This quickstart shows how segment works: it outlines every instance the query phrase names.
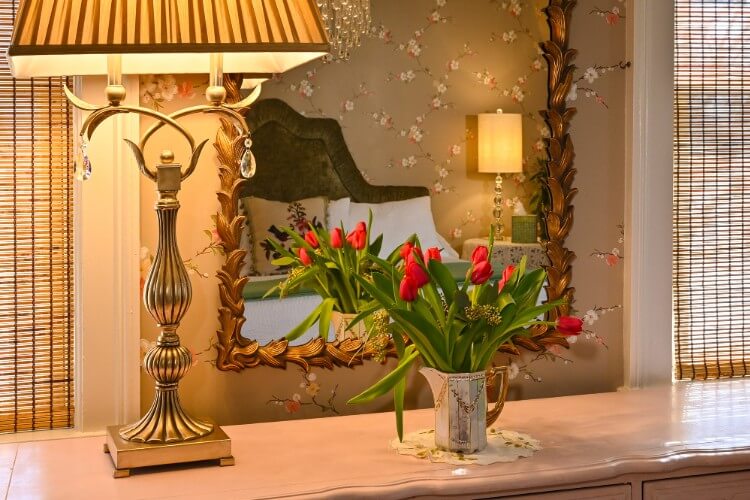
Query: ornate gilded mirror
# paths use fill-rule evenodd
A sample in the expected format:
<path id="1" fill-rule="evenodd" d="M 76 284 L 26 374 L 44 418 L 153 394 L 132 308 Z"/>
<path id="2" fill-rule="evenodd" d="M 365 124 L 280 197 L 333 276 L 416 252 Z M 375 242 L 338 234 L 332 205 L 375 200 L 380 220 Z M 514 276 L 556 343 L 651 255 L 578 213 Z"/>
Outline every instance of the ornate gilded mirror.
<path id="1" fill-rule="evenodd" d="M 357 204 L 399 203 L 431 196 L 432 216 L 443 247 L 454 247 L 458 259 L 465 258 L 473 237 L 485 234 L 491 222 L 493 178 L 476 171 L 476 115 L 499 109 L 523 115 L 525 172 L 513 177 L 505 197 L 508 212 L 513 205 L 539 216 L 541 241 L 535 245 L 548 272 L 547 299 L 567 298 L 567 304 L 552 313 L 552 319 L 569 311 L 572 300 L 571 264 L 575 256 L 564 244 L 573 222 L 573 146 L 567 130 L 575 110 L 567 107 L 566 98 L 571 87 L 574 51 L 568 48 L 568 26 L 575 1 L 523 2 L 481 2 L 469 9 L 439 1 L 402 4 L 374 1 L 371 37 L 346 61 L 321 61 L 265 82 L 262 97 L 245 116 L 253 136 L 252 150 L 257 159 L 257 174 L 247 181 L 240 174 L 243 148 L 235 127 L 225 122 L 213 143 L 218 153 L 220 186 L 216 226 L 226 258 L 218 274 L 220 299 L 217 368 L 236 371 L 260 365 L 285 368 L 290 361 L 303 367 L 355 366 L 372 357 L 380 360 L 393 353 L 389 339 L 326 339 L 311 333 L 292 342 L 282 338 L 300 318 L 310 297 L 263 298 L 273 283 L 284 279 L 270 263 L 273 251 L 262 245 L 272 228 L 301 222 L 327 225 L 338 207 L 333 201 L 348 199 Z M 501 349 L 511 354 L 523 349 L 538 351 L 552 344 L 568 346 L 564 336 L 539 326 L 530 338 L 518 338 Z M 226 80 L 229 99 L 240 99 L 241 76 Z"/>

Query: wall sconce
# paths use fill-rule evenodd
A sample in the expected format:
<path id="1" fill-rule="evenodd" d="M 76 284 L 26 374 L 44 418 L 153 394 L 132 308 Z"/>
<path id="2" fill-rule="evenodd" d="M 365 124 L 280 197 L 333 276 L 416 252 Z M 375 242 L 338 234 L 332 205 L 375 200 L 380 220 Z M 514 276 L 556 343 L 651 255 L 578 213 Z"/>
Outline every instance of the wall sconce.
<path id="1" fill-rule="evenodd" d="M 141 0 L 119 0 L 87 2 L 76 0 L 21 0 L 8 55 L 13 76 L 19 78 L 47 76 L 93 75 L 106 74 L 109 79 L 105 91 L 108 104 L 102 107 L 84 101 L 65 88 L 71 104 L 90 113 L 81 126 L 81 153 L 76 165 L 83 180 L 93 173 L 86 149 L 89 138 L 105 119 L 121 113 L 135 113 L 152 117 L 157 121 L 142 135 L 139 144 L 127 141 L 143 174 L 156 183 L 159 245 L 143 291 L 144 304 L 161 329 L 156 344 L 144 357 L 145 370 L 156 380 L 155 396 L 150 410 L 136 423 L 107 429 L 106 446 L 115 465 L 115 478 L 129 475 L 129 468 L 210 459 L 223 460 L 223 466 L 233 463 L 229 438 L 215 423 L 196 419 L 183 410 L 178 395 L 179 382 L 191 365 L 191 353 L 181 345 L 177 329 L 191 302 L 191 284 L 176 243 L 176 215 L 180 205 L 176 197 L 182 182 L 192 174 L 206 141 L 198 143 L 176 119 L 198 112 L 228 117 L 240 131 L 245 151 L 239 166 L 244 177 L 252 176 L 254 169 L 249 131 L 239 109 L 250 105 L 259 95 L 260 85 L 246 98 L 232 105 L 224 102 L 223 72 L 259 74 L 261 79 L 326 55 L 329 45 L 315 0 L 254 0 L 250 2 L 171 0 L 156 2 Z M 145 107 L 124 105 L 123 74 L 208 73 L 207 104 L 182 109 L 168 115 Z M 162 151 L 160 163 L 153 168 L 145 164 L 143 151 L 150 137 L 165 124 L 176 129 L 191 147 L 184 171 L 170 150 Z"/>
<path id="2" fill-rule="evenodd" d="M 483 173 L 495 173 L 494 216 L 494 240 L 501 241 L 505 226 L 502 222 L 502 173 L 519 173 L 523 171 L 522 152 L 522 114 L 503 113 L 499 108 L 496 113 L 484 113 L 478 115 L 478 172 Z"/>

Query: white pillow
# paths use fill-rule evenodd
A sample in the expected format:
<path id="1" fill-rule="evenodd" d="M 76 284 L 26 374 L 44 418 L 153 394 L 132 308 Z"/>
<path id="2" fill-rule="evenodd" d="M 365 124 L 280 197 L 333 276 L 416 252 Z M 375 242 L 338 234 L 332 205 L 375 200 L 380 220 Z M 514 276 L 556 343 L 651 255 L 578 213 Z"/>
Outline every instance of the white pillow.
<path id="1" fill-rule="evenodd" d="M 343 198 L 336 200 L 329 200 L 328 204 L 327 221 L 327 229 L 331 230 L 336 227 L 340 227 L 342 223 L 347 226 L 348 222 L 348 216 L 351 202 L 351 198 Z M 345 229 L 349 230 L 352 228 L 345 227 Z"/>
<path id="2" fill-rule="evenodd" d="M 372 210 L 373 220 L 373 225 L 370 232 L 373 238 L 382 233 L 383 237 L 383 243 L 379 256 L 385 257 L 402 244 L 412 235 L 416 233 L 423 249 L 434 247 L 445 247 L 440 243 L 432 215 L 430 197 L 425 196 L 407 200 L 374 204 L 358 203 L 354 202 L 350 203 L 347 230 L 351 229 L 360 221 L 368 222 L 369 210 Z"/>

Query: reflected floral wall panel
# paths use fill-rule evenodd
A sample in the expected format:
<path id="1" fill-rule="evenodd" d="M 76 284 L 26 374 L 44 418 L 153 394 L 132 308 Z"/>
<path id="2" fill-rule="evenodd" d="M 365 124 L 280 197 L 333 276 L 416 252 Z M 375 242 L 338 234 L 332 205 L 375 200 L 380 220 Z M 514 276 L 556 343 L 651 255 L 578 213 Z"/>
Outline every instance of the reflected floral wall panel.
<path id="1" fill-rule="evenodd" d="M 367 178 L 375 184 L 410 184 L 430 186 L 438 229 L 458 248 L 464 239 L 486 234 L 491 220 L 492 176 L 477 173 L 471 157 L 472 127 L 465 116 L 497 109 L 524 114 L 525 173 L 505 182 L 508 205 L 518 201 L 533 210 L 534 175 L 544 154 L 545 127 L 537 112 L 545 106 L 546 65 L 536 45 L 548 33 L 540 1 L 468 0 L 373 0 L 374 31 L 348 62 L 314 62 L 264 84 L 263 97 L 280 97 L 306 115 L 338 118 L 355 160 Z M 624 189 L 625 80 L 629 64 L 625 59 L 626 4 L 617 0 L 604 1 L 580 0 L 573 14 L 571 46 L 578 49 L 576 83 L 568 103 L 578 108 L 571 131 L 577 157 L 575 221 L 569 244 L 576 253 L 573 284 L 577 288 L 575 311 L 586 320 L 586 333 L 568 350 L 514 359 L 499 355 L 497 363 L 510 363 L 514 380 L 510 396 L 525 398 L 613 390 L 622 383 L 622 258 L 622 232 Z M 214 367 L 218 301 L 216 272 L 222 261 L 211 215 L 216 213 L 217 162 L 213 149 L 207 148 L 195 173 L 183 187 L 178 227 L 180 249 L 193 281 L 193 303 L 181 327 L 181 337 L 194 355 L 194 365 L 182 384 L 181 398 L 194 414 L 210 416 L 225 424 L 388 410 L 388 399 L 365 406 L 349 407 L 344 401 L 379 379 L 388 367 L 373 362 L 355 369 L 317 370 L 304 374 L 293 366 L 284 371 L 264 367 L 237 373 L 221 372 Z M 183 75 L 154 75 L 141 78 L 141 104 L 168 111 L 202 101 L 207 80 Z M 147 270 L 155 244 L 154 192 L 152 183 L 143 181 L 141 191 L 142 270 Z M 410 380 L 406 407 L 431 406 L 431 395 L 416 373 Z M 219 124 L 209 117 L 186 118 L 196 138 L 213 140 Z M 156 161 L 160 148 L 174 147 L 179 159 L 179 140 L 170 130 L 159 131 L 162 144 L 146 152 L 148 161 Z M 148 314 L 142 310 L 141 329 L 144 347 L 154 340 L 157 332 Z M 142 404 L 151 403 L 152 382 L 143 376 Z"/>
<path id="2" fill-rule="evenodd" d="M 471 158 L 477 135 L 468 116 L 499 109 L 524 115 L 524 173 L 510 176 L 505 195 L 509 208 L 520 202 L 529 213 L 536 210 L 538 186 L 536 180 L 544 153 L 544 138 L 549 133 L 538 112 L 546 106 L 546 65 L 538 46 L 548 31 L 542 9 L 545 1 L 508 2 L 483 0 L 455 1 L 415 0 L 409 2 L 373 1 L 373 27 L 371 37 L 366 39 L 347 62 L 318 61 L 277 77 L 264 85 L 263 96 L 281 98 L 305 115 L 338 118 L 356 163 L 367 179 L 376 184 L 416 184 L 430 187 L 438 229 L 457 249 L 465 238 L 487 235 L 491 219 L 494 176 L 477 173 L 476 160 Z M 510 227 L 511 210 L 506 210 L 506 227 Z"/>

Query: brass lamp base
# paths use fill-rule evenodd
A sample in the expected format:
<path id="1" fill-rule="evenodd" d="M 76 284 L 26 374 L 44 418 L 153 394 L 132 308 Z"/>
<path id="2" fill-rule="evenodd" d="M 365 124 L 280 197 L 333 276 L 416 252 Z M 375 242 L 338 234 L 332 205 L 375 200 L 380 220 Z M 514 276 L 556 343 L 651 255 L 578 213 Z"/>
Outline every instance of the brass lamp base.
<path id="1" fill-rule="evenodd" d="M 231 442 L 229 437 L 218 425 L 214 425 L 212 432 L 204 437 L 186 441 L 164 444 L 149 444 L 123 440 L 119 433 L 124 426 L 111 426 L 107 428 L 106 441 L 104 445 L 104 452 L 109 453 L 114 465 L 113 478 L 129 477 L 131 469 L 144 467 L 213 460 L 217 461 L 219 466 L 227 466 L 234 465 L 234 458 L 231 454 Z"/>

